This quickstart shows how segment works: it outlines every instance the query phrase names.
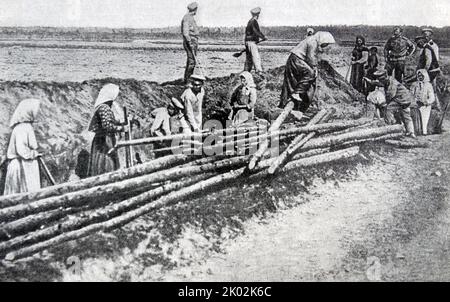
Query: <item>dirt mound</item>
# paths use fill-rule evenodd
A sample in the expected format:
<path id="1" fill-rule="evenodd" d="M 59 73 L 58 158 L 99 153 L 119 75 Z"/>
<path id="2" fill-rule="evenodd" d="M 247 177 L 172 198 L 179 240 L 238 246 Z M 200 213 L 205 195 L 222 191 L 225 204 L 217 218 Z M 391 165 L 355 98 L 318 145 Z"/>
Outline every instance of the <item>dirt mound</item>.
<path id="1" fill-rule="evenodd" d="M 9 119 L 20 100 L 31 97 L 43 100 L 43 104 L 39 120 L 35 127 L 39 144 L 45 152 L 45 159 L 58 182 L 67 181 L 75 166 L 78 153 L 83 149 L 89 150 L 89 143 L 92 135 L 87 130 L 87 126 L 92 113 L 94 101 L 101 87 L 107 83 L 113 83 L 120 86 L 120 99 L 141 119 L 143 128 L 136 133 L 136 137 L 148 136 L 149 113 L 155 108 L 168 104 L 172 96 L 179 97 L 184 90 L 184 86 L 180 80 L 160 84 L 153 82 L 124 79 L 105 78 L 100 80 L 92 80 L 79 83 L 75 82 L 58 83 L 52 82 L 29 82 L 9 81 L 0 83 L 0 113 L 3 118 L 0 122 L 0 147 L 3 155 L 6 149 L 10 130 L 8 126 Z M 350 86 L 333 68 L 328 62 L 322 61 L 320 65 L 320 77 L 318 83 L 318 90 L 315 96 L 320 106 L 334 107 L 337 111 L 337 118 L 353 119 L 361 116 L 363 107 L 362 103 L 363 97 Z M 238 74 L 231 74 L 230 76 L 210 79 L 206 82 L 207 100 L 204 105 L 204 115 L 206 119 L 225 120 L 229 109 L 229 100 L 231 89 L 238 84 Z M 256 106 L 256 115 L 261 118 L 272 119 L 274 109 L 278 104 L 283 78 L 284 66 L 268 71 L 265 75 L 265 80 L 259 77 L 255 78 L 258 88 L 258 102 Z"/>

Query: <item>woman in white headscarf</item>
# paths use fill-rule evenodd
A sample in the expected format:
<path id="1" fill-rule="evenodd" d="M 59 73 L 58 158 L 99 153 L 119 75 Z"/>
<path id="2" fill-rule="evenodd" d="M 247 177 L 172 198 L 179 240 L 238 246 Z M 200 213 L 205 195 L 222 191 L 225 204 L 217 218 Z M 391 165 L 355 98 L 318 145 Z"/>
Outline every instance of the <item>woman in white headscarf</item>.
<path id="1" fill-rule="evenodd" d="M 236 126 L 245 123 L 254 119 L 254 108 L 256 103 L 257 97 L 256 86 L 254 83 L 253 77 L 250 72 L 245 71 L 240 74 L 241 84 L 235 88 L 232 94 L 230 103 L 232 110 L 230 116 L 231 121 L 232 119 L 232 124 Z"/>
<path id="2" fill-rule="evenodd" d="M 308 37 L 302 41 L 292 50 L 286 64 L 281 99 L 279 107 L 284 108 L 290 101 L 294 101 L 295 105 L 293 112 L 298 119 L 308 109 L 315 91 L 315 84 L 318 73 L 318 54 L 323 51 L 328 46 L 335 43 L 334 37 L 328 32 L 319 31 L 313 35 Z"/>
<path id="3" fill-rule="evenodd" d="M 108 154 L 109 150 L 114 147 L 116 142 L 115 133 L 123 131 L 124 127 L 116 118 L 112 108 L 114 100 L 119 96 L 119 86 L 112 84 L 106 84 L 100 91 L 94 106 L 94 113 L 89 126 L 89 131 L 94 132 L 95 136 L 92 143 L 89 165 L 89 170 L 88 175 L 93 176 L 102 174 L 116 170 L 120 168 L 118 156 L 116 152 Z"/>
<path id="4" fill-rule="evenodd" d="M 410 89 L 414 97 L 420 112 L 422 123 L 422 134 L 427 136 L 427 129 L 433 103 L 435 102 L 436 98 L 433 87 L 430 81 L 430 77 L 426 69 L 419 69 L 416 73 L 417 81 L 412 85 Z"/>
<path id="5" fill-rule="evenodd" d="M 37 158 L 41 155 L 37 152 L 38 146 L 33 128 L 33 124 L 38 114 L 40 106 L 40 100 L 34 99 L 26 99 L 19 103 L 11 119 L 10 124 L 12 131 L 7 152 L 7 158 L 9 162 L 7 169 L 4 192 L 4 196 L 12 194 L 37 191 L 41 188 L 41 184 L 39 166 Z"/>

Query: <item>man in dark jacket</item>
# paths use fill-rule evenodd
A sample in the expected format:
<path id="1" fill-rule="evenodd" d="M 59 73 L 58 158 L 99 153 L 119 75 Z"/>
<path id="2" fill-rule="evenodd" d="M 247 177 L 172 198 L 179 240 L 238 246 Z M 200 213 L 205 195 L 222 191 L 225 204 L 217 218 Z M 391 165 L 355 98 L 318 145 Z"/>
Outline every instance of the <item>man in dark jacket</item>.
<path id="1" fill-rule="evenodd" d="M 262 67 L 261 60 L 257 44 L 262 41 L 266 41 L 266 37 L 262 33 L 259 28 L 258 19 L 262 9 L 258 7 L 251 10 L 252 17 L 249 21 L 246 28 L 245 33 L 246 60 L 244 68 L 244 71 L 251 71 L 254 66 L 257 73 L 262 73 Z"/>
<path id="2" fill-rule="evenodd" d="M 430 77 L 430 81 L 433 83 L 437 76 L 440 72 L 440 68 L 438 58 L 433 47 L 429 44 L 425 36 L 420 36 L 415 39 L 415 43 L 416 42 L 419 49 L 421 49 L 421 54 L 420 52 L 417 68 L 416 70 L 425 69 L 428 73 Z"/>
<path id="3" fill-rule="evenodd" d="M 393 35 L 387 42 L 384 49 L 384 54 L 386 61 L 386 69 L 389 76 L 394 74 L 396 81 L 402 82 L 405 71 L 405 61 L 407 57 L 414 53 L 415 47 L 413 43 L 407 38 L 402 35 L 402 28 L 396 27 Z"/>

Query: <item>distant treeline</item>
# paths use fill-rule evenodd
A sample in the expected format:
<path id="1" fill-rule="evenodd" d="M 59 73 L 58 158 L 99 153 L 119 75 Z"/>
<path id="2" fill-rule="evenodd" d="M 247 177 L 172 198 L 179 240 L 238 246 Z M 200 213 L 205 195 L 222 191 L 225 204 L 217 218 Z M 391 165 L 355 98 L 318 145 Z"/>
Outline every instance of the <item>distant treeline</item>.
<path id="1" fill-rule="evenodd" d="M 121 42 L 130 42 L 136 40 L 161 39 L 180 39 L 180 27 L 170 27 L 153 29 L 111 28 L 74 28 L 36 27 L 0 27 L 0 39 L 15 40 L 51 40 L 84 41 Z M 313 27 L 317 30 L 323 30 L 332 32 L 338 41 L 345 44 L 353 43 L 356 35 L 363 35 L 369 43 L 379 43 L 386 40 L 392 35 L 393 26 L 371 26 L 361 25 L 359 26 L 319 26 Z M 262 27 L 262 30 L 270 40 L 301 40 L 304 36 L 306 32 L 307 26 L 299 26 L 295 27 L 287 26 L 279 26 L 275 27 Z M 201 28 L 201 37 L 205 40 L 242 40 L 244 35 L 244 27 L 223 27 L 219 28 L 207 27 Z M 434 28 L 434 40 L 442 46 L 450 47 L 450 27 Z M 421 34 L 420 28 L 415 26 L 403 26 L 404 34 L 411 39 Z"/>

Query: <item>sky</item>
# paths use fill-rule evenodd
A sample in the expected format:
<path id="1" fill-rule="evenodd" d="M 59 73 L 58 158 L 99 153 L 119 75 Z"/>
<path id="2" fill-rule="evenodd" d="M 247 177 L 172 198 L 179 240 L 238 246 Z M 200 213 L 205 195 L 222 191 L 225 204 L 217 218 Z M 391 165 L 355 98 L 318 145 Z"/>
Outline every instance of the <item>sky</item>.
<path id="1" fill-rule="evenodd" d="M 373 25 L 426 25 L 439 27 L 450 26 L 450 0 L 197 0 L 199 7 L 197 19 L 198 24 L 202 26 L 244 26 L 250 17 L 249 10 L 257 6 L 262 8 L 260 23 L 262 26 L 331 25 L 356 25 L 360 24 Z M 54 26 L 77 27 L 108 27 L 153 28 L 179 25 L 181 19 L 186 12 L 186 6 L 193 0 L 0 0 L 0 26 Z"/>

